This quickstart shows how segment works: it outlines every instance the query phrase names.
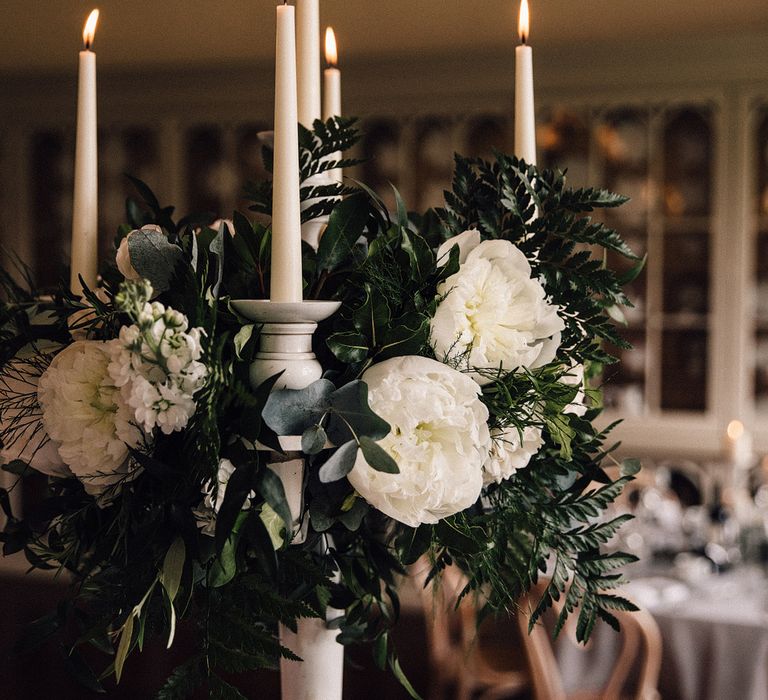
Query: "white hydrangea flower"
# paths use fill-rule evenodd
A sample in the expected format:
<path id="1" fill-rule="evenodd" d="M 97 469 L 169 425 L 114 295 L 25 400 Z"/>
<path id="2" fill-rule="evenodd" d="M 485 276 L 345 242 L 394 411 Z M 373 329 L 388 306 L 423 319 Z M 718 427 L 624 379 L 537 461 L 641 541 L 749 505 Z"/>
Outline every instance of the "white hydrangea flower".
<path id="1" fill-rule="evenodd" d="M 538 280 L 531 278 L 531 268 L 524 254 L 508 240 L 481 241 L 479 231 L 469 230 L 444 243 L 438 251 L 438 261 L 444 262 L 451 246 L 459 245 L 461 269 L 440 284 L 437 290 L 440 300 L 431 324 L 431 344 L 438 358 L 458 365 L 458 369 L 467 369 L 481 385 L 490 382 L 489 373 L 501 368 L 505 371 L 537 367 L 552 361 L 556 354 L 564 324 L 558 313 L 558 307 L 548 302 L 544 288 Z"/>
<path id="2" fill-rule="evenodd" d="M 211 536 L 215 536 L 216 517 L 224 501 L 228 483 L 235 470 L 233 463 L 227 459 L 220 459 L 215 486 L 210 480 L 205 483 L 201 490 L 204 497 L 202 503 L 194 512 L 197 523 L 202 533 Z M 251 501 L 256 495 L 252 490 L 243 503 L 242 510 L 248 510 L 251 506 Z"/>
<path id="3" fill-rule="evenodd" d="M 142 440 L 142 433 L 133 423 L 133 415 L 109 373 L 109 344 L 96 341 L 76 341 L 58 354 L 39 380 L 38 398 L 43 414 L 43 421 L 47 434 L 58 443 L 58 452 L 73 474 L 81 480 L 87 492 L 98 497 L 104 496 L 111 488 L 124 481 L 135 470 L 129 459 L 129 447 L 138 447 Z"/>
<path id="4" fill-rule="evenodd" d="M 369 466 L 360 452 L 355 465 L 348 477 L 354 488 L 373 506 L 396 520 L 416 528 L 420 523 L 434 523 L 472 505 L 479 497 L 483 484 L 482 468 L 491 446 L 488 424 L 488 410 L 479 398 L 480 387 L 473 379 L 435 360 L 416 356 L 406 356 L 387 360 L 368 369 L 361 378 L 368 384 L 370 407 L 391 425 L 391 432 L 377 443 L 398 463 L 400 474 L 381 473 Z"/>
<path id="5" fill-rule="evenodd" d="M 204 384 L 207 374 L 206 366 L 199 360 L 202 355 L 201 330 L 196 327 L 188 331 L 188 320 L 184 315 L 157 302 L 146 302 L 139 311 L 136 324 L 121 328 L 119 338 L 113 341 L 109 371 L 116 385 L 121 388 L 124 400 L 134 411 L 136 421 L 149 433 L 157 426 L 165 435 L 184 429 L 197 408 L 193 396 Z"/>
<path id="6" fill-rule="evenodd" d="M 130 280 L 137 280 L 141 278 L 140 274 L 134 268 L 130 258 L 129 239 L 132 235 L 138 231 L 150 231 L 162 233 L 162 228 L 152 223 L 141 227 L 140 229 L 129 232 L 121 241 L 116 254 L 116 264 L 118 269 L 125 279 Z"/>
<path id="7" fill-rule="evenodd" d="M 483 478 L 486 485 L 494 482 L 498 483 L 513 476 L 517 470 L 526 467 L 532 458 L 544 444 L 541 428 L 533 426 L 526 426 L 522 432 L 522 442 L 520 433 L 515 427 L 503 428 L 496 428 L 491 431 L 492 445 L 483 469 Z"/>

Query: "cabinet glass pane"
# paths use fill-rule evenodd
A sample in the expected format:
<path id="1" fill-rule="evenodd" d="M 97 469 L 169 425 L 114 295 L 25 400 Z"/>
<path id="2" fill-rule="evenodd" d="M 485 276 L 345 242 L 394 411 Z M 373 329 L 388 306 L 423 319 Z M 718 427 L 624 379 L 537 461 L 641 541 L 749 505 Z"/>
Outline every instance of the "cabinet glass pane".
<path id="1" fill-rule="evenodd" d="M 264 166 L 262 151 L 263 147 L 259 134 L 269 128 L 266 124 L 245 124 L 238 127 L 236 137 L 236 150 L 238 178 L 242 186 L 238 195 L 242 194 L 243 186 L 250 182 L 258 182 L 272 178 Z M 242 211 L 246 211 L 250 203 L 247 199 L 240 197 L 237 204 L 237 208 Z"/>
<path id="2" fill-rule="evenodd" d="M 400 176 L 400 150 L 401 126 L 395 119 L 373 119 L 366 122 L 363 128 L 363 136 L 359 147 L 360 157 L 363 161 L 360 167 L 361 171 L 361 180 L 371 187 L 384 202 L 391 211 L 395 209 L 395 199 L 390 183 L 399 189 L 401 181 Z"/>
<path id="3" fill-rule="evenodd" d="M 483 115 L 470 120 L 466 129 L 465 146 L 461 151 L 468 156 L 492 160 L 494 150 L 506 153 L 511 151 L 509 134 L 511 129 L 507 120 L 500 116 Z"/>
<path id="4" fill-rule="evenodd" d="M 214 126 L 202 126 L 191 129 L 187 135 L 186 143 L 187 201 L 190 212 L 220 212 L 225 199 L 219 175 L 224 161 L 224 149 L 221 129 Z"/>
<path id="5" fill-rule="evenodd" d="M 643 414 L 645 406 L 645 376 L 647 357 L 647 351 L 645 330 L 627 330 L 623 335 L 634 347 L 630 350 L 623 350 L 611 345 L 606 345 L 605 349 L 610 354 L 618 358 L 619 362 L 605 368 L 602 386 L 604 403 L 607 408 L 614 409 L 627 416 Z"/>
<path id="6" fill-rule="evenodd" d="M 59 129 L 33 133 L 31 144 L 30 187 L 32 206 L 30 212 L 35 241 L 36 260 L 31 261 L 37 283 L 44 288 L 53 287 L 63 278 L 65 263 L 69 258 L 71 227 L 73 157 L 65 133 Z"/>
<path id="7" fill-rule="evenodd" d="M 689 216 L 707 216 L 711 211 L 710 195 L 712 156 L 711 129 L 706 111 L 686 108 L 669 115 L 664 136 L 664 206 L 665 214 L 670 217 Z"/>
<path id="8" fill-rule="evenodd" d="M 709 311 L 709 232 L 699 233 L 674 233 L 666 235 L 664 243 L 663 308 L 664 314 L 693 315 L 691 322 L 703 322 L 702 315 Z"/>
<path id="9" fill-rule="evenodd" d="M 586 186 L 589 180 L 590 131 L 588 114 L 583 110 L 578 110 L 561 107 L 557 107 L 550 110 L 545 110 L 538 116 L 537 141 L 541 166 L 545 168 L 558 168 L 566 171 L 569 183 L 574 186 Z"/>
<path id="10" fill-rule="evenodd" d="M 756 161 L 755 206 L 757 217 L 757 229 L 755 240 L 755 339 L 754 391 L 757 412 L 768 415 L 768 105 L 759 109 L 757 117 L 756 142 L 754 152 Z"/>
<path id="11" fill-rule="evenodd" d="M 663 351 L 661 359 L 662 374 L 661 393 L 661 407 L 665 410 L 697 410 L 702 411 L 706 409 L 707 372 L 708 354 L 708 335 L 706 331 L 692 330 L 668 330 L 663 332 Z"/>
<path id="12" fill-rule="evenodd" d="M 417 210 L 424 210 L 431 207 L 443 206 L 444 202 L 443 192 L 450 187 L 453 170 L 453 157 L 455 146 L 453 139 L 454 126 L 451 120 L 440 118 L 425 118 L 418 123 L 416 127 L 412 159 L 413 169 L 413 191 L 411 197 Z"/>

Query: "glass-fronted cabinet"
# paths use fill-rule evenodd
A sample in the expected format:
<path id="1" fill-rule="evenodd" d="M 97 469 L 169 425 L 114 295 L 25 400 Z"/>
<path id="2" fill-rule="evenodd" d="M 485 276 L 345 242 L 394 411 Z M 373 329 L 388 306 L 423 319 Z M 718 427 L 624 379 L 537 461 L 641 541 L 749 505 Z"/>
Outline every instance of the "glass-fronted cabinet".
<path id="1" fill-rule="evenodd" d="M 627 310 L 625 336 L 634 349 L 606 348 L 621 360 L 607 369 L 603 381 L 605 405 L 623 415 L 635 416 L 668 412 L 705 412 L 708 407 L 708 359 L 710 351 L 710 242 L 714 228 L 712 197 L 713 177 L 713 107 L 707 104 L 672 105 L 652 104 L 571 110 L 561 106 L 547 111 L 540 122 L 539 137 L 542 164 L 548 167 L 567 167 L 573 184 L 597 184 L 631 198 L 626 205 L 603 213 L 605 223 L 619 230 L 637 255 L 648 255 L 646 268 L 627 290 L 635 307 Z M 618 257 L 610 262 L 619 269 L 630 263 Z"/>

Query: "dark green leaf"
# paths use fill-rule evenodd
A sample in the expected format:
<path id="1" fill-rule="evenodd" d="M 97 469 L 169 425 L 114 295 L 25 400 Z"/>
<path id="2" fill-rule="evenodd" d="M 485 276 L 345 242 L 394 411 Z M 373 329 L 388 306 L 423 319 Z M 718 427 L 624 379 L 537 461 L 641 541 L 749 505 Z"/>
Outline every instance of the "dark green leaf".
<path id="1" fill-rule="evenodd" d="M 358 445 L 354 440 L 350 440 L 334 451 L 320 469 L 319 474 L 320 481 L 324 483 L 329 483 L 337 481 L 345 477 L 354 467 L 357 455 Z"/>
<path id="2" fill-rule="evenodd" d="M 235 523 L 249 494 L 253 488 L 255 474 L 258 467 L 258 453 L 253 451 L 253 460 L 235 466 L 235 470 L 231 475 L 227 483 L 223 501 L 216 517 L 216 527 L 215 538 L 217 550 L 221 551 L 230 536 Z M 221 484 L 216 486 L 221 489 Z"/>
<path id="3" fill-rule="evenodd" d="M 93 692 L 100 693 L 106 693 L 106 691 L 99 681 L 98 677 L 82 657 L 77 649 L 73 648 L 68 654 L 63 646 L 62 651 L 66 668 L 69 673 L 82 685 Z"/>
<path id="4" fill-rule="evenodd" d="M 395 460 L 382 448 L 373 440 L 365 435 L 360 438 L 360 446 L 366 461 L 370 467 L 378 471 L 391 474 L 398 474 L 400 470 Z"/>
<path id="5" fill-rule="evenodd" d="M 25 477 L 30 475 L 36 473 L 28 464 L 21 460 L 17 459 L 0 466 L 2 470 L 18 476 Z"/>
<path id="6" fill-rule="evenodd" d="M 418 560 L 427 550 L 431 544 L 432 538 L 433 526 L 428 524 L 423 524 L 416 528 L 408 528 L 400 537 L 398 541 L 401 561 L 405 566 L 415 564 Z"/>
<path id="7" fill-rule="evenodd" d="M 328 224 L 321 238 L 317 253 L 317 262 L 318 270 L 333 270 L 347 261 L 356 242 L 363 234 L 369 215 L 369 205 L 363 196 L 358 195 L 347 198 L 335 206 L 329 217 Z"/>
<path id="8" fill-rule="evenodd" d="M 331 351 L 340 361 L 351 364 L 364 360 L 368 354 L 369 350 L 367 339 L 359 333 L 335 333 L 328 338 L 327 343 L 328 347 Z"/>
<path id="9" fill-rule="evenodd" d="M 255 486 L 257 491 L 284 522 L 289 530 L 293 521 L 292 515 L 287 500 L 283 483 L 277 474 L 269 468 L 261 469 L 257 476 Z"/>

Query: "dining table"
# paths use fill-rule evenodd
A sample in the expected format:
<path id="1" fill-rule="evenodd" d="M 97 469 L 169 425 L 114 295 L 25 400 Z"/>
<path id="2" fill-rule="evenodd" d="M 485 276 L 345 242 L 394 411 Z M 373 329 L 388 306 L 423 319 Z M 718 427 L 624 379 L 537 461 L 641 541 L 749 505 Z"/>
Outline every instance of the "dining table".
<path id="1" fill-rule="evenodd" d="M 761 568 L 742 565 L 724 573 L 698 570 L 683 572 L 671 568 L 635 578 L 624 589 L 623 593 L 640 607 L 649 611 L 658 625 L 662 640 L 662 661 L 658 689 L 662 700 L 768 700 L 768 580 Z M 620 636 L 606 625 L 598 625 L 592 638 L 586 646 L 578 645 L 566 629 L 554 647 L 567 692 L 599 689 L 608 678 L 620 645 Z"/>

